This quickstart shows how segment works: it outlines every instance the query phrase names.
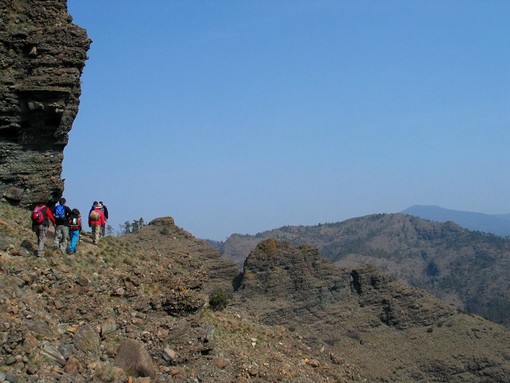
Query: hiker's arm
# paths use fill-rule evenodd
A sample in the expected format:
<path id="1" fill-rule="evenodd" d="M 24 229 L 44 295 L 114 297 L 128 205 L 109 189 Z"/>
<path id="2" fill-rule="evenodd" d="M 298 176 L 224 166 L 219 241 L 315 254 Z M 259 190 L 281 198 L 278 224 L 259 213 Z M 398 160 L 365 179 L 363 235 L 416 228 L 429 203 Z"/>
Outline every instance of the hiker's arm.
<path id="1" fill-rule="evenodd" d="M 51 209 L 48 208 L 46 213 L 47 213 L 48 218 L 51 222 L 54 225 L 52 226 L 56 226 L 56 221 L 54 216 L 51 210 Z"/>

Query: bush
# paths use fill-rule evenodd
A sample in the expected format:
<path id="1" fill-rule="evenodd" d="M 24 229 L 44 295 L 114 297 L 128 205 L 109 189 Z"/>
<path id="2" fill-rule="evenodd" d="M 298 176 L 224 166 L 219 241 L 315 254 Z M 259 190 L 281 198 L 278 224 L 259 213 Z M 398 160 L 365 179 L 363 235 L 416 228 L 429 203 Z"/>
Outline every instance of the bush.
<path id="1" fill-rule="evenodd" d="M 219 311 L 225 309 L 228 304 L 228 300 L 229 300 L 227 295 L 223 290 L 222 292 L 221 290 L 211 294 L 209 298 L 209 306 L 215 311 Z"/>

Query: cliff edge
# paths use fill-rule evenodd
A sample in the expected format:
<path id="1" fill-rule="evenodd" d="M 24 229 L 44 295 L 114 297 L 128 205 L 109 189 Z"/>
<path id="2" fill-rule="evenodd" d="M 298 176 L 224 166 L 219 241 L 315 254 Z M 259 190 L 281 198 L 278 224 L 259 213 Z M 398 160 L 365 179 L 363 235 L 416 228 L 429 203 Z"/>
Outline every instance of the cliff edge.
<path id="1" fill-rule="evenodd" d="M 64 182 L 61 178 L 63 154 L 73 122 L 77 114 L 81 90 L 80 79 L 91 41 L 88 37 L 85 30 L 73 24 L 65 0 L 14 0 L 0 3 L 0 198 L 13 204 L 28 207 L 37 202 L 60 198 L 64 188 Z"/>

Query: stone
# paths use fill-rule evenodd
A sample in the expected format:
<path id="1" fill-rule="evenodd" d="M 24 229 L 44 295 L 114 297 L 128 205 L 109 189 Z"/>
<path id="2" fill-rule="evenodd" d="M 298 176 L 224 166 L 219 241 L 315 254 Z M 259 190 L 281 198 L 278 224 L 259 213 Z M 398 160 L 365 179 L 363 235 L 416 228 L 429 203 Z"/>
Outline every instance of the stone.
<path id="1" fill-rule="evenodd" d="M 13 239 L 9 237 L 0 237 L 0 251 L 7 251 L 14 246 L 12 245 Z"/>
<path id="2" fill-rule="evenodd" d="M 41 319 L 38 320 L 35 320 L 32 322 L 30 327 L 33 332 L 41 337 L 48 338 L 55 334 L 47 322 Z"/>
<path id="3" fill-rule="evenodd" d="M 28 375 L 33 375 L 37 374 L 38 369 L 36 365 L 32 364 L 27 364 L 26 369 Z"/>
<path id="4" fill-rule="evenodd" d="M 93 328 L 88 325 L 84 325 L 78 329 L 74 337 L 74 344 L 77 350 L 96 356 L 99 355 L 100 343 L 100 339 L 98 334 Z"/>
<path id="5" fill-rule="evenodd" d="M 320 362 L 314 359 L 305 359 L 304 361 L 306 364 L 311 366 L 315 368 L 320 366 Z"/>
<path id="6" fill-rule="evenodd" d="M 104 321 L 101 325 L 101 335 L 103 338 L 112 333 L 116 331 L 118 327 L 114 319 L 112 318 L 108 318 L 108 319 Z"/>
<path id="7" fill-rule="evenodd" d="M 219 357 L 214 360 L 214 365 L 219 368 L 223 369 L 224 368 L 229 364 L 229 360 L 225 358 L 221 357 Z"/>
<path id="8" fill-rule="evenodd" d="M 58 350 L 58 349 L 51 345 L 47 343 L 45 343 L 41 351 L 42 354 L 50 360 L 56 363 L 61 366 L 63 366 L 66 364 L 66 360 Z"/>
<path id="9" fill-rule="evenodd" d="M 83 371 L 83 367 L 79 361 L 75 357 L 71 356 L 68 360 L 63 369 L 66 373 L 70 375 L 75 376 L 82 372 Z"/>
<path id="10" fill-rule="evenodd" d="M 255 377 L 259 375 L 259 369 L 253 366 L 249 366 L 246 370 L 251 377 Z"/>
<path id="11" fill-rule="evenodd" d="M 5 361 L 5 365 L 11 365 L 15 363 L 16 363 L 16 361 L 15 357 L 11 356 L 7 357 Z"/>
<path id="12" fill-rule="evenodd" d="M 153 377 L 155 374 L 155 368 L 151 358 L 144 346 L 142 342 L 131 339 L 125 339 L 119 346 L 117 354 L 114 361 L 114 366 L 124 369 L 128 374 L 137 377 Z"/>
<path id="13" fill-rule="evenodd" d="M 28 240 L 24 239 L 21 243 L 21 247 L 29 251 L 29 252 L 33 252 L 35 249 L 34 245 Z"/>
<path id="14" fill-rule="evenodd" d="M 0 332 L 0 345 L 2 345 L 6 343 L 7 343 L 9 334 L 8 332 Z"/>
<path id="15" fill-rule="evenodd" d="M 80 285 L 82 287 L 87 287 L 89 285 L 89 281 L 85 276 L 81 275 L 80 275 L 77 280 L 78 285 Z"/>
<path id="16" fill-rule="evenodd" d="M 163 359 L 170 363 L 175 363 L 178 357 L 176 352 L 172 349 L 168 347 L 165 347 L 163 351 Z"/>
<path id="17" fill-rule="evenodd" d="M 13 249 L 9 249 L 8 254 L 12 256 L 21 256 L 23 252 L 21 249 L 17 248 L 11 248 Z"/>

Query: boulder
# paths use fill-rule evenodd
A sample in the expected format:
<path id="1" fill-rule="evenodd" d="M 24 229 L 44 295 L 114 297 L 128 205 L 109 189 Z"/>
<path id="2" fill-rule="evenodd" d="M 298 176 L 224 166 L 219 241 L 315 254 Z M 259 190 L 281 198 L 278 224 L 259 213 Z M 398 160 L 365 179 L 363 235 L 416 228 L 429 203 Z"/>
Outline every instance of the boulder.
<path id="1" fill-rule="evenodd" d="M 155 369 L 152 360 L 143 343 L 132 339 L 125 339 L 119 346 L 117 354 L 114 361 L 115 366 L 123 369 L 130 375 L 137 377 L 151 377 L 155 375 Z"/>

